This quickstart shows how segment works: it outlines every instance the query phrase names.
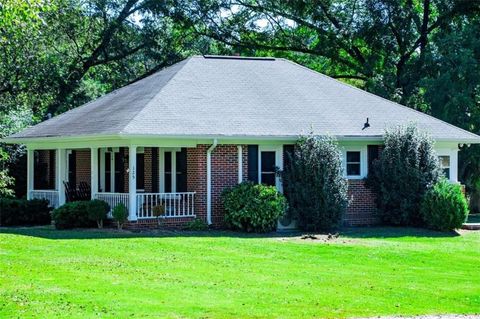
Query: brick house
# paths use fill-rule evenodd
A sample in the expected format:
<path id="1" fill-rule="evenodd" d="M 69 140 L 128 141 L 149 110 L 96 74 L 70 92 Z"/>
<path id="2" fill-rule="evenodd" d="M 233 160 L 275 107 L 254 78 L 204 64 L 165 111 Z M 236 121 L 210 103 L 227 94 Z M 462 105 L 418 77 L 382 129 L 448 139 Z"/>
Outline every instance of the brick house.
<path id="1" fill-rule="evenodd" d="M 448 178 L 457 183 L 458 144 L 480 143 L 480 137 L 427 115 L 345 84 L 284 59 L 207 56 L 194 56 L 141 80 L 119 89 L 93 101 L 6 138 L 3 142 L 25 144 L 28 151 L 28 198 L 48 198 L 54 207 L 67 201 L 65 187 L 76 188 L 87 185 L 90 197 L 105 200 L 112 206 L 121 202 L 128 206 L 130 227 L 153 226 L 152 207 L 162 202 L 166 208 L 165 224 L 174 227 L 198 217 L 215 227 L 222 227 L 223 211 L 220 199 L 221 190 L 246 180 L 273 185 L 282 190 L 281 181 L 275 173 L 276 167 L 282 169 L 285 156 L 300 135 L 312 131 L 317 135 L 328 134 L 336 137 L 343 152 L 344 169 L 349 185 L 350 204 L 345 215 L 345 223 L 351 225 L 376 224 L 374 196 L 363 184 L 373 160 L 379 155 L 384 128 L 413 121 L 435 139 L 437 152 Z"/>

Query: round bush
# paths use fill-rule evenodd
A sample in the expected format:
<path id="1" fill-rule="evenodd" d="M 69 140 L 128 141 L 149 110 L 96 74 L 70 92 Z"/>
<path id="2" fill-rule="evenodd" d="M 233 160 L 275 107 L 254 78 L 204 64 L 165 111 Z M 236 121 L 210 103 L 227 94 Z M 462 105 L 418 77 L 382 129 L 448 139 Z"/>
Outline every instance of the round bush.
<path id="1" fill-rule="evenodd" d="M 284 214 L 286 207 L 286 201 L 283 195 L 278 192 L 274 186 L 256 185 L 250 182 L 244 182 L 230 189 L 225 190 L 222 194 L 222 199 L 225 210 L 225 221 L 231 228 L 248 232 L 268 232 L 275 229 L 279 218 Z"/>
<path id="2" fill-rule="evenodd" d="M 67 229 L 85 227 L 91 227 L 96 223 L 90 219 L 88 215 L 89 201 L 78 201 L 76 202 L 70 202 L 63 205 L 53 210 L 52 214 L 52 218 L 55 223 L 55 227 L 58 229 Z"/>
<path id="3" fill-rule="evenodd" d="M 424 221 L 425 225 L 429 228 L 442 231 L 449 231 L 460 228 L 467 218 L 469 211 L 468 204 L 459 184 L 451 184 L 447 179 L 442 179 L 431 189 L 424 196 L 421 207 L 421 215 Z"/>

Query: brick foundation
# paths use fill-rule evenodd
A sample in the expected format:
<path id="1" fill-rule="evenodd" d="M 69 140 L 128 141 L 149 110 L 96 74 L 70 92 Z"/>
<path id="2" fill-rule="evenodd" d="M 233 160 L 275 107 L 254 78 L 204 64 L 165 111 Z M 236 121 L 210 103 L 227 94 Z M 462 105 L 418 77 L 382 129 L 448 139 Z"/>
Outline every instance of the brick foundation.
<path id="1" fill-rule="evenodd" d="M 151 230 L 159 228 L 158 224 L 157 219 L 153 218 L 151 219 L 142 219 L 135 222 L 127 222 L 124 226 L 125 229 L 132 230 Z M 181 229 L 185 227 L 187 222 L 194 220 L 194 217 L 183 217 L 179 218 L 166 218 L 161 220 L 160 229 Z"/>

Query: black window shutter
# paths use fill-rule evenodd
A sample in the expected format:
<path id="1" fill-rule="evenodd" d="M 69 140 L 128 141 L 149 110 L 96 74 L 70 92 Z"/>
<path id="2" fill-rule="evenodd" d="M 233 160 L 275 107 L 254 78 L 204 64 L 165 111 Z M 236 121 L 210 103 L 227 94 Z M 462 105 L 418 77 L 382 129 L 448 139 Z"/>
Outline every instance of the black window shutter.
<path id="1" fill-rule="evenodd" d="M 50 150 L 49 153 L 49 174 L 48 189 L 55 189 L 55 176 L 56 166 L 55 168 L 56 162 L 56 151 L 54 150 Z"/>
<path id="2" fill-rule="evenodd" d="M 294 152 L 294 145 L 284 145 L 283 148 L 283 160 L 284 164 L 283 166 L 283 170 L 288 170 L 290 167 L 291 161 L 293 160 Z M 286 180 L 282 180 L 283 186 L 283 192 L 286 196 L 288 192 L 287 182 Z"/>
<path id="3" fill-rule="evenodd" d="M 255 183 L 258 183 L 258 145 L 248 145 L 248 180 Z"/>
<path id="4" fill-rule="evenodd" d="M 72 187 L 76 187 L 76 151 L 72 149 L 71 153 L 68 158 L 69 161 L 69 165 L 68 180 L 71 188 Z"/>
<path id="5" fill-rule="evenodd" d="M 379 151 L 380 145 L 368 145 L 367 148 L 367 154 L 368 170 L 368 174 L 370 174 L 371 173 L 373 169 L 373 162 L 379 158 Z"/>
<path id="6" fill-rule="evenodd" d="M 151 165 L 152 173 L 151 171 L 152 179 L 152 192 L 155 193 L 159 192 L 159 151 L 158 147 L 154 147 L 153 149 L 152 147 L 152 161 Z"/>
<path id="7" fill-rule="evenodd" d="M 187 153 L 186 148 L 182 148 L 180 152 L 177 152 L 176 157 L 176 184 L 177 192 L 187 192 Z"/>
<path id="8" fill-rule="evenodd" d="M 145 187 L 145 172 L 144 153 L 137 153 L 136 156 L 137 165 L 136 170 L 136 188 L 139 189 L 144 189 Z"/>
<path id="9" fill-rule="evenodd" d="M 284 145 L 283 147 L 283 151 L 284 169 L 285 169 L 289 167 L 291 162 L 291 159 L 293 159 L 294 153 L 294 145 Z"/>

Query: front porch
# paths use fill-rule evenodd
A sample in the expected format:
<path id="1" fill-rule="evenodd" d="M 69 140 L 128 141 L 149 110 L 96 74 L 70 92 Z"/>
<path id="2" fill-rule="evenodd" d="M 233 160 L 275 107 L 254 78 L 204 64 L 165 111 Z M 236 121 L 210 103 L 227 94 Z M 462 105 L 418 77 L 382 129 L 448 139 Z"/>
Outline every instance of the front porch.
<path id="1" fill-rule="evenodd" d="M 115 147 L 42 150 L 28 149 L 28 175 L 27 180 L 28 188 L 27 197 L 31 199 L 36 198 L 49 200 L 51 206 L 56 208 L 69 201 L 97 199 L 103 200 L 109 204 L 112 209 L 117 205 L 121 203 L 126 206 L 129 212 L 129 221 L 146 220 L 156 218 L 153 214 L 153 207 L 163 205 L 165 209 L 164 219 L 171 219 L 180 218 L 188 220 L 197 217 L 206 218 L 205 213 L 198 215 L 196 211 L 196 206 L 202 205 L 196 197 L 196 191 L 199 183 L 204 183 L 192 174 L 200 164 L 195 156 L 190 156 L 187 166 L 187 148 L 177 147 L 144 147 L 131 146 L 127 147 Z M 190 179 L 187 169 L 190 165 Z"/>

